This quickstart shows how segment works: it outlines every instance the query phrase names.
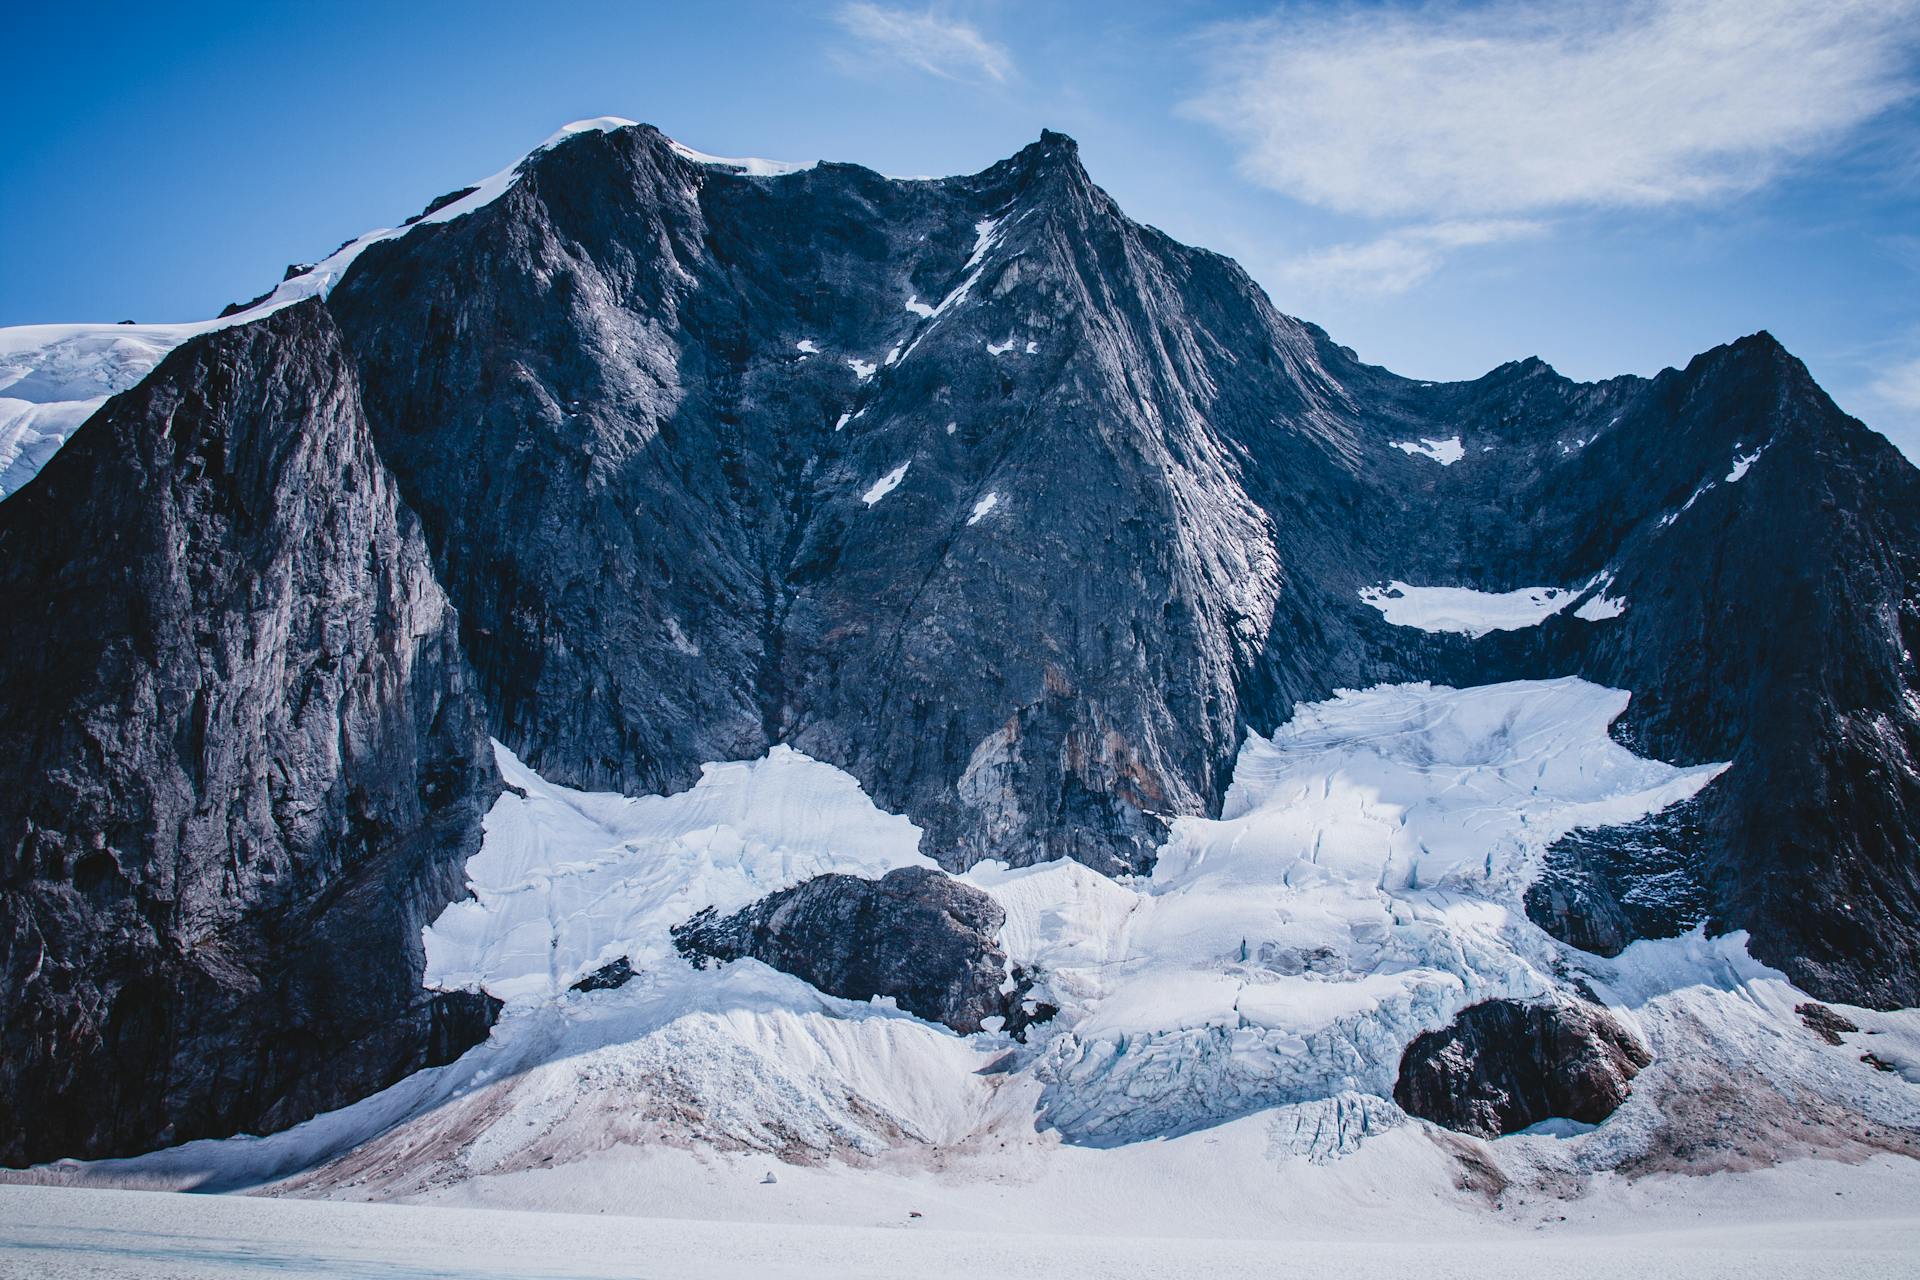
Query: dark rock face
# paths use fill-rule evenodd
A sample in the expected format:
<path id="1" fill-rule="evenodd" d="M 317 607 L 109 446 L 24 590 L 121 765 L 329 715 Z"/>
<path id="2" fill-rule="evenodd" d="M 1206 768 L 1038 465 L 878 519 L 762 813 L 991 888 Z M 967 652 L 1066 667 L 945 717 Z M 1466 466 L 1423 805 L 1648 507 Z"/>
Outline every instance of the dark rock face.
<path id="1" fill-rule="evenodd" d="M 1632 1078 L 1652 1060 L 1644 1046 L 1602 1007 L 1567 1001 L 1533 1003 L 1497 999 L 1463 1009 L 1449 1028 L 1417 1037 L 1404 1053 L 1393 1097 L 1405 1111 L 1457 1131 L 1492 1139 L 1554 1117 L 1599 1124 L 1627 1098 Z"/>
<path id="2" fill-rule="evenodd" d="M 280 1128 L 368 1093 L 484 1038 L 493 1010 L 421 990 L 421 925 L 463 891 L 462 862 L 478 846 L 480 818 L 498 786 L 451 609 L 435 582 L 424 542 L 374 452 L 351 369 L 326 309 L 311 303 L 191 342 L 96 417 L 0 511 L 0 897 L 0 1161 L 122 1154 L 199 1137 Z"/>
<path id="3" fill-rule="evenodd" d="M 1708 918 L 1712 905 L 1698 862 L 1707 837 L 1700 818 L 1702 806 L 1697 798 L 1624 826 L 1572 832 L 1550 848 L 1538 878 L 1526 891 L 1525 904 L 1529 917 L 1550 933 L 1577 948 L 1605 956 L 1616 956 L 1635 939 L 1678 936 Z"/>
<path id="4" fill-rule="evenodd" d="M 1913 659 L 1920 485 L 1891 445 L 1840 413 L 1772 338 L 1759 334 L 1652 378 L 1577 385 L 1530 359 L 1460 384 L 1421 384 L 1362 363 L 1315 327 L 1280 314 L 1236 265 L 1128 221 L 1085 175 L 1071 141 L 1054 134 L 979 175 L 901 184 L 845 164 L 769 179 L 690 161 L 644 127 L 583 135 L 533 158 L 512 191 L 471 215 L 370 248 L 330 299 L 359 365 L 378 445 L 423 521 L 500 738 L 557 781 L 635 791 L 689 786 L 703 761 L 753 756 L 781 740 L 850 770 L 884 807 L 912 815 L 944 866 L 1071 856 L 1106 872 L 1147 868 L 1170 814 L 1217 812 L 1240 740 L 1339 688 L 1424 678 L 1457 685 L 1575 673 L 1634 692 L 1622 736 L 1665 760 L 1734 762 L 1679 823 L 1636 832 L 1637 847 L 1573 841 L 1534 913 L 1573 943 L 1605 950 L 1696 922 L 1753 931 L 1755 952 L 1818 994 L 1879 1004 L 1920 1003 L 1920 777 Z M 1389 626 L 1356 593 L 1388 579 L 1491 590 L 1590 583 L 1603 574 L 1626 613 L 1468 639 Z M 1457 435 L 1466 457 L 1446 468 L 1393 444 Z M 906 465 L 898 487 L 868 503 L 876 481 Z"/>
<path id="5" fill-rule="evenodd" d="M 673 930 L 676 946 L 696 966 L 750 957 L 799 977 L 831 995 L 859 1001 L 891 996 L 902 1009 L 965 1034 L 982 1030 L 985 1019 L 999 1017 L 1014 1031 L 1037 1019 L 1021 1007 L 1028 983 L 1011 975 L 1008 959 L 994 938 L 1004 922 L 1004 910 L 987 894 L 927 868 L 899 868 L 876 880 L 841 874 L 824 875 L 770 895 L 724 919 L 708 908 Z"/>

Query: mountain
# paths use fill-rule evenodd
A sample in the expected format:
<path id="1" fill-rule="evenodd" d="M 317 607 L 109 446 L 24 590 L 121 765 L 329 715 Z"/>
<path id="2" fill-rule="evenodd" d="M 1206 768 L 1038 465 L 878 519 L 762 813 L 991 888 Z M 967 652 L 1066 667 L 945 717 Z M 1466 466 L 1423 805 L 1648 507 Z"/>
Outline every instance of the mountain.
<path id="1" fill-rule="evenodd" d="M 93 418 L 26 488 L 0 507 L 0 584 L 10 605 L 0 626 L 0 769 L 10 781 L 0 802 L 5 1072 L 0 1128 L 9 1161 L 125 1150 L 296 1122 L 452 1057 L 486 1034 L 485 998 L 423 991 L 419 929 L 462 891 L 461 866 L 480 845 L 480 820 L 497 789 L 474 685 L 420 534 L 373 451 L 353 372 L 327 310 L 312 301 L 187 344 Z"/>
<path id="2" fill-rule="evenodd" d="M 1840 412 L 1770 335 L 1756 334 L 1656 376 L 1580 385 L 1529 359 L 1463 384 L 1401 379 L 1276 309 L 1239 266 L 1126 219 L 1054 132 L 984 173 L 934 180 L 700 156 L 645 126 L 605 119 L 566 129 L 518 165 L 365 238 L 179 345 L 0 503 L 0 571 L 11 603 L 0 691 L 0 849 L 4 849 L 10 1159 L 123 1155 L 190 1138 L 279 1129 L 487 1043 L 259 1156 L 277 1177 L 361 1143 L 356 1176 L 424 1180 L 420 1133 L 478 1132 L 545 1087 L 581 1134 L 608 1129 L 583 1061 L 650 1100 L 620 1132 L 824 1154 L 961 1140 L 987 1089 L 1031 1090 L 1023 1115 L 1069 1142 L 1108 1147 L 1286 1108 L 1327 1107 L 1333 1149 L 1418 1115 L 1481 1136 L 1622 1111 L 1590 1137 L 1612 1166 L 1679 1158 L 1685 1121 L 1634 1112 L 1635 1099 L 1744 1095 L 1763 1147 L 1796 1090 L 1834 1098 L 1888 1150 L 1920 1131 L 1882 1011 L 1920 1004 L 1916 623 L 1917 473 L 1885 440 Z M 106 329 L 0 333 L 15 390 L 110 340 Z M 1823 1040 L 1792 1011 L 1810 998 L 1857 1007 L 1891 1073 Z M 96 370 L 22 403 L 82 404 L 118 388 Z M 1766 997 L 1675 1012 L 1694 981 Z M 871 1062 L 946 1084 L 909 1098 Z M 124 1096 L 110 1124 L 73 1102 Z M 972 1080 L 989 1049 L 1005 1084 Z M 1801 1046 L 1763 1062 L 1765 1036 Z"/>

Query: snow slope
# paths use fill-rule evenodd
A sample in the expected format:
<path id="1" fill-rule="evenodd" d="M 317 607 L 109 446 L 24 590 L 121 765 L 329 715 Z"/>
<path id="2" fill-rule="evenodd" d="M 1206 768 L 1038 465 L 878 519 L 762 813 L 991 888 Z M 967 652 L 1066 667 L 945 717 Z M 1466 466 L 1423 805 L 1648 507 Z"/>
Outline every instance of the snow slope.
<path id="1" fill-rule="evenodd" d="M 1012 918 L 1005 941 L 1016 961 L 1049 973 L 1049 994 L 1074 1020 L 1035 1068 L 1046 1084 L 1045 1119 L 1075 1141 L 1133 1141 L 1202 1126 L 1280 1104 L 1331 1098 L 1349 1090 L 1387 1098 L 1405 1044 L 1480 999 L 1538 995 L 1552 986 L 1551 954 L 1517 904 L 1545 847 L 1572 829 L 1629 822 L 1693 795 L 1725 766 L 1680 769 L 1635 757 L 1606 734 L 1628 695 L 1572 678 L 1455 690 L 1416 683 L 1348 693 L 1303 708 L 1271 738 L 1248 737 L 1220 819 L 1178 818 L 1149 881 L 1122 887 L 1064 863 L 1012 872 L 981 868 L 967 877 L 1001 898 Z"/>
<path id="2" fill-rule="evenodd" d="M 1873 1187 L 1891 1171 L 1873 1166 L 1845 1180 L 1841 1195 L 1804 1196 L 1790 1212 L 1759 1221 L 1752 1200 L 1790 1195 L 1790 1187 L 1739 1187 L 1750 1197 L 1713 1223 L 1630 1220 L 1625 1206 L 1615 1207 L 1615 1223 L 1548 1232 L 1457 1224 L 1441 1233 L 1385 1232 L 1371 1239 L 1239 1234 L 1220 1237 L 1150 1235 L 1131 1223 L 1117 1231 L 1089 1215 L 1062 1218 L 1047 1235 L 990 1230 L 926 1197 L 924 1216 L 855 1225 L 554 1214 L 37 1188 L 0 1188 L 0 1274 L 45 1278 L 399 1275 L 446 1277 L 766 1277 L 1007 1277 L 1011 1280 L 1102 1280 L 1119 1275 L 1325 1277 L 1602 1277 L 1655 1274 L 1689 1280 L 1776 1275 L 1872 1277 L 1909 1275 L 1920 1234 L 1912 1209 Z M 757 1189 L 769 1208 L 791 1199 L 783 1183 Z"/>
<path id="3" fill-rule="evenodd" d="M 674 954 L 668 929 L 708 905 L 726 911 L 822 871 L 877 875 L 894 866 L 927 865 L 911 822 L 879 812 L 848 774 L 781 747 L 759 761 L 711 766 L 687 793 L 633 799 L 558 788 L 499 749 L 509 790 L 487 818 L 485 845 L 468 865 L 475 898 L 452 906 L 425 932 L 430 985 L 486 989 L 507 1002 L 492 1039 L 451 1066 L 419 1074 L 383 1094 L 273 1137 L 197 1143 L 129 1161 L 70 1167 L 84 1177 L 215 1188 L 254 1185 L 320 1165 L 313 1178 L 401 1190 L 517 1173 L 615 1148 L 686 1142 L 795 1159 L 870 1158 L 905 1147 L 965 1148 L 995 1134 L 1099 1149 L 1201 1131 L 1266 1112 L 1278 1150 L 1328 1160 L 1403 1126 L 1390 1092 L 1405 1044 L 1479 999 L 1538 994 L 1564 985 L 1573 963 L 1597 986 L 1641 952 L 1610 962 L 1568 953 L 1526 919 L 1519 900 L 1545 847 L 1570 829 L 1628 822 L 1694 795 L 1722 766 L 1678 768 L 1634 756 L 1606 734 L 1628 695 L 1570 678 L 1456 690 L 1422 684 L 1385 686 L 1302 707 L 1272 737 L 1249 737 L 1221 817 L 1176 819 L 1152 876 L 1115 881 L 1070 861 L 1020 868 L 985 863 L 964 876 L 1007 910 L 1000 942 L 1060 1013 L 1020 1042 L 998 1032 L 962 1037 L 889 1007 L 834 999 L 751 960 L 698 972 Z M 1713 952 L 1669 965 L 1668 987 L 1708 980 L 1715 996 L 1771 973 Z M 624 956 L 638 976 L 615 990 L 571 991 L 578 978 Z M 1638 980 L 1622 1007 L 1644 1008 L 1663 996 L 1660 981 Z"/>
<path id="4" fill-rule="evenodd" d="M 1106 1229 L 1117 1196 L 1142 1236 L 1419 1238 L 1466 1267 L 1536 1266 L 1543 1238 L 1607 1274 L 1637 1233 L 1781 1213 L 1888 1205 L 1885 1220 L 1799 1236 L 1795 1261 L 1877 1264 L 1879 1239 L 1907 1248 L 1920 1163 L 1895 1158 L 1920 1130 L 1916 1015 L 1841 1009 L 1861 1029 L 1831 1046 L 1800 1023 L 1803 993 L 1746 954 L 1744 934 L 1637 943 L 1613 960 L 1567 950 L 1528 921 L 1519 900 L 1543 849 L 1570 828 L 1624 823 L 1695 794 L 1722 766 L 1679 768 L 1634 756 L 1606 733 L 1628 695 L 1572 678 L 1455 690 L 1418 683 L 1343 693 L 1246 742 L 1221 818 L 1176 819 L 1153 875 L 1115 881 L 1073 862 L 978 866 L 965 877 L 1006 908 L 1001 943 L 1061 1011 L 1021 1043 L 1000 1032 L 961 1036 L 890 1007 L 835 999 L 752 960 L 696 971 L 673 953 L 668 928 L 708 904 L 725 910 L 813 874 L 925 864 L 913 824 L 878 810 L 846 773 L 782 747 L 761 760 L 711 766 L 687 793 L 634 799 L 555 787 L 501 749 L 508 782 L 468 871 L 476 898 L 449 908 L 426 933 L 430 983 L 489 989 L 507 1002 L 489 1042 L 361 1102 L 268 1137 L 195 1142 L 128 1160 L 52 1165 L 0 1179 L 636 1215 L 674 1244 L 675 1274 L 697 1273 L 702 1230 L 658 1219 L 735 1219 L 770 1250 L 802 1248 L 766 1223 L 839 1224 L 807 1257 L 881 1256 L 940 1274 L 939 1250 L 891 1254 L 863 1231 L 996 1225 L 981 1247 L 1012 1260 L 1101 1258 L 1073 1234 Z M 1390 1099 L 1404 1045 L 1472 1001 L 1573 987 L 1603 1001 L 1654 1049 L 1626 1104 L 1598 1128 L 1561 1123 L 1487 1144 L 1410 1121 Z M 88 1256 L 102 1244 L 74 1226 L 63 1236 L 0 1238 L 0 1259 Z M 1112 1246 L 1173 1276 L 1226 1263 L 1188 1242 Z M 1742 1231 L 1698 1245 L 1723 1275 L 1781 1263 Z M 572 982 L 618 955 L 638 971 L 624 986 L 581 993 Z M 1490 1224 L 1512 1236 L 1516 1253 L 1450 1253 Z M 1365 1267 L 1369 1254 L 1331 1251 L 1326 1265 Z M 1580 1232 L 1604 1233 L 1622 1253 L 1595 1253 Z M 235 1231 L 281 1231 L 268 1217 Z"/>

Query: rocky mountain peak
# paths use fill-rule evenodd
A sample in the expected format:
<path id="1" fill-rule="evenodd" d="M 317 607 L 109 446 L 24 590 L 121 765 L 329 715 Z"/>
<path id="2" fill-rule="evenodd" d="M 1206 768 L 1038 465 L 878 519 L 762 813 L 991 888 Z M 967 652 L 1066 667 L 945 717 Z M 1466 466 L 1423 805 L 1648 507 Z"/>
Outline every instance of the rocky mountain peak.
<path id="1" fill-rule="evenodd" d="M 0 507 L 0 572 L 9 575 L 0 714 L 0 940 L 11 995 L 3 1058 L 38 1094 L 131 1099 L 118 1130 L 66 1107 L 14 1153 L 111 1149 L 294 1119 L 456 1049 L 491 1012 L 478 990 L 422 991 L 420 919 L 455 897 L 492 781 L 483 740 L 530 786 L 715 801 L 716 769 L 800 756 L 902 829 L 912 875 L 781 887 L 707 919 L 714 959 L 757 955 L 847 1000 L 890 996 L 968 1032 L 1030 1013 L 1001 910 L 948 876 L 1050 875 L 1092 901 L 1196 870 L 1201 833 L 1232 825 L 1300 752 L 1339 755 L 1326 774 L 1273 792 L 1274 839 L 1299 840 L 1302 891 L 1327 877 L 1313 797 L 1336 816 L 1346 751 L 1409 755 L 1405 812 L 1432 801 L 1436 760 L 1505 785 L 1540 763 L 1515 756 L 1515 705 L 1602 707 L 1583 752 L 1688 776 L 1620 822 L 1595 798 L 1598 835 L 1516 830 L 1498 856 L 1374 858 L 1408 828 L 1367 801 L 1324 844 L 1351 842 L 1368 919 L 1308 947 L 1283 938 L 1278 907 L 1232 939 L 1184 936 L 1164 954 L 1240 992 L 1313 973 L 1346 982 L 1409 971 L 1382 929 L 1451 929 L 1422 894 L 1478 896 L 1517 921 L 1524 867 L 1547 866 L 1551 891 L 1526 900 L 1567 960 L 1699 926 L 1750 931 L 1753 951 L 1819 996 L 1883 1004 L 1920 1002 L 1919 786 L 1920 474 L 1836 408 L 1764 332 L 1657 376 L 1578 384 L 1531 357 L 1469 382 L 1429 384 L 1361 363 L 1315 327 L 1282 315 L 1238 266 L 1127 219 L 1054 132 L 977 175 L 902 182 L 850 165 L 789 166 L 693 153 L 650 126 L 596 121 L 395 231 L 362 238 L 218 331 L 193 340 L 92 419 L 41 476 Z M 1130 1134 L 1294 1095 L 1279 1075 L 1196 1110 L 1170 1091 L 1119 1127 Z M 1227 1093 L 1242 1086 L 1228 1018 L 1177 1028 Z M 1529 1026 L 1543 1054 L 1567 1037 L 1518 1006 L 1461 1032 L 1477 1045 Z M 1518 998 L 1555 979 L 1519 969 L 1553 944 L 1535 935 L 1488 980 Z M 157 1101 L 115 1045 L 160 1062 L 163 1043 L 190 1059 Z M 888 921 L 911 917 L 950 962 L 938 990 Z M 783 792 L 763 812 L 801 823 L 815 811 Z M 1430 1023 L 1465 982 L 1418 994 Z M 576 981 L 630 953 L 590 946 Z M 1428 1091 L 1466 1098 L 1491 1065 Z M 287 1064 L 344 1061 L 335 1085 Z M 625 991 L 613 970 L 567 999 Z M 575 813 L 649 810 L 604 796 Z"/>

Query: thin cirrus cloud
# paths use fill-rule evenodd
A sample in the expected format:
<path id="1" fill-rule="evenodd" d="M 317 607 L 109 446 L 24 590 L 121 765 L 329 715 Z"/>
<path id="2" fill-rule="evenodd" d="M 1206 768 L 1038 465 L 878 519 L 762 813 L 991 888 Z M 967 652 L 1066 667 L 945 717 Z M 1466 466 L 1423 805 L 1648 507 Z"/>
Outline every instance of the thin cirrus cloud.
<path id="1" fill-rule="evenodd" d="M 1873 396 L 1887 404 L 1912 413 L 1920 414 L 1920 357 L 1889 368 L 1871 384 L 1869 389 Z"/>
<path id="2" fill-rule="evenodd" d="M 1013 61 L 1005 48 L 989 40 L 971 25 L 941 16 L 932 9 L 917 12 L 869 3 L 846 3 L 834 11 L 834 21 L 858 44 L 863 64 L 877 60 L 957 81 L 1006 81 L 1013 71 Z M 841 58 L 842 65 L 855 65 L 851 59 Z"/>
<path id="3" fill-rule="evenodd" d="M 1280 272 L 1289 282 L 1311 291 L 1342 290 L 1384 295 L 1404 292 L 1423 282 L 1440 269 L 1449 253 L 1457 249 L 1543 235 L 1547 228 L 1544 222 L 1521 219 L 1451 220 L 1401 227 L 1371 240 L 1334 245 L 1311 252 L 1281 264 Z"/>
<path id="4" fill-rule="evenodd" d="M 1210 85 L 1181 108 L 1230 139 L 1245 177 L 1310 205 L 1372 219 L 1424 219 L 1363 244 L 1335 246 L 1295 265 L 1309 276 L 1347 264 L 1385 289 L 1410 287 L 1432 273 L 1447 249 L 1499 239 L 1499 228 L 1537 235 L 1544 213 L 1681 205 L 1751 191 L 1915 93 L 1912 50 L 1920 38 L 1920 0 L 1587 0 L 1539 8 L 1501 0 L 1488 6 L 1285 10 L 1267 19 L 1213 28 L 1199 41 Z"/>

